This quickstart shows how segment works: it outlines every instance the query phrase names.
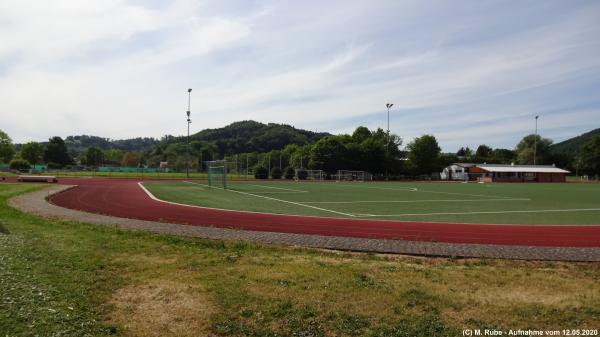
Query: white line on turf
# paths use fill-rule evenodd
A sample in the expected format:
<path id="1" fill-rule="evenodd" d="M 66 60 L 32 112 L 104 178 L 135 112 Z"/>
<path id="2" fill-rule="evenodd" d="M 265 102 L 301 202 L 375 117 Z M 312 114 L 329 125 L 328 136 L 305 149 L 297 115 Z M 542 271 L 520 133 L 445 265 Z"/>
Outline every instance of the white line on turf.
<path id="1" fill-rule="evenodd" d="M 282 190 L 288 191 L 305 193 L 309 191 L 293 189 L 278 187 L 269 186 L 253 184 L 245 184 L 248 186 L 253 186 L 257 187 L 273 189 Z"/>
<path id="2" fill-rule="evenodd" d="M 600 208 L 590 208 L 586 209 L 557 209 L 535 210 L 520 210 L 498 211 L 487 211 L 465 212 L 451 212 L 429 213 L 414 213 L 392 214 L 379 215 L 369 214 L 355 214 L 356 216 L 375 217 L 390 217 L 413 216 L 424 216 L 447 215 L 465 215 L 488 214 L 498 214 L 521 213 L 541 213 L 564 212 L 579 212 L 596 211 L 600 211 Z"/>
<path id="3" fill-rule="evenodd" d="M 192 208 L 205 209 L 237 213 L 262 214 L 277 215 L 293 217 L 307 218 L 322 218 L 322 216 L 310 215 L 289 214 L 268 212 L 252 211 L 240 210 L 221 208 L 210 207 L 197 205 L 187 204 L 168 201 L 160 199 L 155 196 L 144 186 L 142 182 L 137 182 L 138 186 L 152 199 L 158 202 L 180 206 Z M 199 186 L 193 186 L 195 187 L 205 189 L 203 188 L 209 185 L 195 184 Z M 354 220 L 356 219 L 351 219 L 339 217 L 331 217 L 331 219 L 341 219 Z M 213 188 L 222 189 L 215 187 Z"/>
<path id="4" fill-rule="evenodd" d="M 308 191 L 300 191 L 296 192 L 290 191 L 246 191 L 244 192 L 251 193 L 270 194 L 295 194 L 304 193 L 308 193 Z"/>
<path id="5" fill-rule="evenodd" d="M 500 199 L 446 199 L 424 200 L 376 200 L 354 201 L 300 201 L 301 203 L 312 204 L 343 204 L 366 203 L 410 203 L 433 202 L 478 202 L 501 201 L 532 201 L 528 198 L 518 198 L 510 199 L 502 198 Z"/>
<path id="6" fill-rule="evenodd" d="M 332 186 L 349 187 L 360 188 L 375 189 L 382 190 L 401 191 L 405 190 L 412 191 L 417 191 L 417 188 L 411 187 L 405 187 L 391 188 L 375 186 L 354 185 L 340 184 L 336 184 Z"/>
<path id="7" fill-rule="evenodd" d="M 445 194 L 449 195 L 470 196 L 483 197 L 496 198 L 513 199 L 512 197 L 495 195 L 475 194 L 466 193 L 448 192 L 437 191 L 423 190 L 416 190 L 415 188 L 415 191 L 424 193 L 428 193 Z"/>
<path id="8" fill-rule="evenodd" d="M 274 198 L 256 194 L 229 189 L 225 189 L 217 187 L 212 188 L 216 188 L 231 192 L 262 198 L 269 200 L 277 201 L 296 205 L 309 208 L 316 209 L 322 211 L 338 214 L 351 217 L 355 216 L 352 214 L 337 211 L 318 207 L 290 201 L 281 199 Z M 204 186 L 208 187 L 208 185 L 194 182 L 185 181 L 186 183 Z"/>
<path id="9" fill-rule="evenodd" d="M 466 196 L 484 197 L 497 198 L 501 198 L 512 199 L 512 197 L 496 195 L 473 194 L 467 193 L 449 192 L 435 191 L 425 190 L 419 189 L 415 187 L 402 187 L 394 188 L 375 186 L 360 186 L 340 184 L 335 186 L 350 187 L 364 188 L 373 189 L 383 190 L 398 191 L 406 191 L 428 193 L 432 193 L 453 195 Z"/>

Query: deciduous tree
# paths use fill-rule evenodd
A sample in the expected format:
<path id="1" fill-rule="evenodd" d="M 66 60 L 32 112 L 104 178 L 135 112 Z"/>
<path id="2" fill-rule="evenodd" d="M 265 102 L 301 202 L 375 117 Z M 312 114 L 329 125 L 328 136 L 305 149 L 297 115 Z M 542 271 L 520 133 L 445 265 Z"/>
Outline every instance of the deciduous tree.
<path id="1" fill-rule="evenodd" d="M 412 166 L 417 174 L 428 174 L 441 171 L 439 158 L 441 149 L 436 139 L 433 135 L 423 135 L 423 136 L 415 138 L 412 142 L 407 145 L 408 152 L 408 158 Z"/>
<path id="2" fill-rule="evenodd" d="M 593 137 L 581 147 L 579 155 L 580 166 L 583 172 L 589 175 L 592 175 L 597 177 L 600 176 L 600 134 Z"/>
<path id="3" fill-rule="evenodd" d="M 11 139 L 4 131 L 0 130 L 0 162 L 5 163 L 9 163 L 13 157 L 15 153 L 15 149 Z"/>
<path id="4" fill-rule="evenodd" d="M 552 145 L 553 141 L 549 139 L 542 137 L 538 135 L 531 134 L 526 136 L 520 141 L 516 147 L 517 159 L 520 164 L 526 164 L 530 165 L 534 163 L 534 156 L 536 157 L 535 162 L 537 164 L 543 164 L 547 158 L 550 152 L 550 145 Z"/>
<path id="5" fill-rule="evenodd" d="M 43 157 L 46 163 L 53 163 L 61 167 L 72 164 L 73 162 L 72 158 L 68 153 L 65 143 L 61 137 L 56 136 L 51 138 L 45 148 Z"/>
<path id="6" fill-rule="evenodd" d="M 44 151 L 44 147 L 42 144 L 35 142 L 30 142 L 23 145 L 21 149 L 21 157 L 26 160 L 32 165 L 36 165 L 42 163 L 43 159 Z"/>

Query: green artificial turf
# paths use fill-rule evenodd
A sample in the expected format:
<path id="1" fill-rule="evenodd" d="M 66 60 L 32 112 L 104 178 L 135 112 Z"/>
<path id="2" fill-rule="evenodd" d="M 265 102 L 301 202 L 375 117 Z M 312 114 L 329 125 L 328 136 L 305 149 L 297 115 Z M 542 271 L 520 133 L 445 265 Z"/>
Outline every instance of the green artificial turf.
<path id="1" fill-rule="evenodd" d="M 392 182 L 388 183 L 282 182 L 230 182 L 227 190 L 210 188 L 203 183 L 173 182 L 147 182 L 143 185 L 159 199 L 191 205 L 238 210 L 286 214 L 368 219 L 476 223 L 515 224 L 580 225 L 600 224 L 600 184 L 505 184 Z"/>

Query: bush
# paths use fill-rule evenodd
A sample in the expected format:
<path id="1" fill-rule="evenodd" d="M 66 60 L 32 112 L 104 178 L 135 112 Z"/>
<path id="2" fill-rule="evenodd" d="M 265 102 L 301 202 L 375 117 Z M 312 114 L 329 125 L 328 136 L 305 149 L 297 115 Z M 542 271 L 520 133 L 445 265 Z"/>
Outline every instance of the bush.
<path id="1" fill-rule="evenodd" d="M 281 168 L 277 167 L 273 167 L 271 170 L 270 175 L 272 179 L 281 179 L 282 177 L 282 172 Z"/>
<path id="2" fill-rule="evenodd" d="M 284 169 L 283 177 L 289 180 L 293 179 L 295 175 L 295 169 L 289 166 Z"/>
<path id="3" fill-rule="evenodd" d="M 253 168 L 255 180 L 256 179 L 268 179 L 268 169 L 265 167 L 260 165 L 258 165 Z"/>
<path id="4" fill-rule="evenodd" d="M 9 166 L 10 169 L 13 170 L 17 170 L 22 171 L 31 169 L 30 168 L 30 164 L 27 160 L 18 158 L 10 161 Z"/>
<path id="5" fill-rule="evenodd" d="M 298 180 L 306 180 L 308 178 L 308 174 L 307 170 L 305 170 L 301 169 L 303 170 L 298 170 L 297 175 Z"/>
<path id="6" fill-rule="evenodd" d="M 63 166 L 59 164 L 54 162 L 48 162 L 47 164 L 47 168 L 50 169 L 61 169 L 62 167 Z"/>

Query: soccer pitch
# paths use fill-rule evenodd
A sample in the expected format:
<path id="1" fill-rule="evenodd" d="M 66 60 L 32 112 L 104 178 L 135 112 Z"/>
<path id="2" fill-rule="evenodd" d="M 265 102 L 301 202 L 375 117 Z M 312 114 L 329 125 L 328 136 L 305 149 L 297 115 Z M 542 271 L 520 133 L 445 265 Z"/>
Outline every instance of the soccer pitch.
<path id="1" fill-rule="evenodd" d="M 158 199 L 171 202 L 196 206 L 233 210 L 296 215 L 384 220 L 422 221 L 460 223 L 565 225 L 600 225 L 600 184 L 508 184 L 384 182 L 365 183 L 335 182 L 270 182 L 266 181 L 230 182 L 227 189 L 209 188 L 205 182 L 181 182 L 144 182 L 143 186 Z"/>

